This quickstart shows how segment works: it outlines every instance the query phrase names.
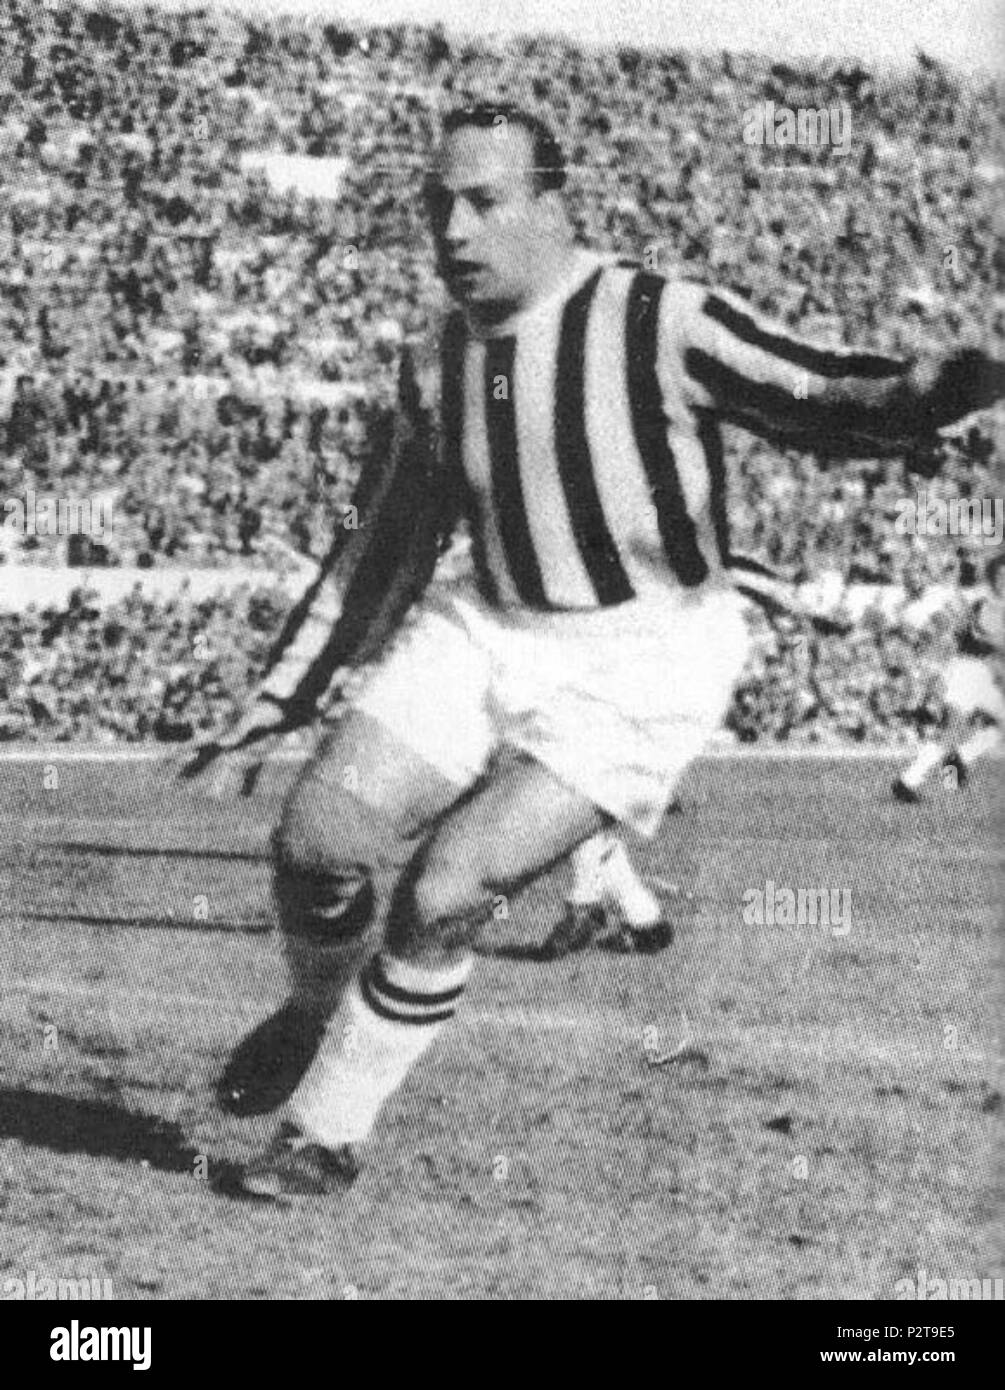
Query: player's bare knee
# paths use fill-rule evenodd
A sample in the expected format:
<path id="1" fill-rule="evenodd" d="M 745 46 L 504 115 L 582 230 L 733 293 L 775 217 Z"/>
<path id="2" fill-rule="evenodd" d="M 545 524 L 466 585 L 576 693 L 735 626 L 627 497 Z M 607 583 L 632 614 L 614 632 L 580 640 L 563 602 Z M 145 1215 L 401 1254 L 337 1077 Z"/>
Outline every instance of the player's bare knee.
<path id="1" fill-rule="evenodd" d="M 337 806 L 326 800 L 323 818 L 308 794 L 294 792 L 273 835 L 273 885 L 281 927 L 287 934 L 333 941 L 348 941 L 364 933 L 375 911 L 374 864 L 376 857 L 365 821 L 351 795 L 340 798 Z"/>
<path id="2" fill-rule="evenodd" d="M 438 923 L 475 914 L 485 897 L 481 884 L 469 878 L 461 878 L 424 872 L 413 885 L 413 899 L 416 920 L 424 926 L 433 929 Z"/>
<path id="3" fill-rule="evenodd" d="M 328 787 L 315 776 L 309 774 L 298 780 L 286 800 L 273 840 L 274 852 L 292 864 L 321 868 L 334 861 L 367 859 L 371 850 L 371 832 L 361 807 L 350 792 Z"/>
<path id="4" fill-rule="evenodd" d="M 414 955 L 425 950 L 453 949 L 468 945 L 477 928 L 491 915 L 494 890 L 485 866 L 475 858 L 462 859 L 434 848 L 418 860 L 399 888 L 396 905 L 389 922 L 388 945 Z"/>

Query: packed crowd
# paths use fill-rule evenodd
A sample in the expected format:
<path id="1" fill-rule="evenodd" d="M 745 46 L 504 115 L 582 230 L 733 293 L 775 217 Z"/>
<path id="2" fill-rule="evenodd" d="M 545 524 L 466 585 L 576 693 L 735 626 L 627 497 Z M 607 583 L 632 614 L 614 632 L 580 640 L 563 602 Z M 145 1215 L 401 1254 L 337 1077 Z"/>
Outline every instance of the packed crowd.
<path id="1" fill-rule="evenodd" d="M 290 603 L 289 590 L 277 583 L 246 584 L 198 599 L 183 586 L 177 597 L 155 600 L 138 591 L 113 603 L 100 603 L 93 591 L 77 590 L 65 606 L 0 614 L 0 741 L 37 738 L 52 741 L 184 740 L 206 734 L 235 712 L 263 667 Z M 861 615 L 849 635 L 818 635 L 807 620 L 791 617 L 771 618 L 752 604 L 748 615 L 756 633 L 755 653 L 739 686 L 726 726 L 741 743 L 764 738 L 797 742 L 905 742 L 940 724 L 945 716 L 942 676 L 955 649 L 955 626 L 962 610 L 958 602 L 936 607 L 922 624 L 911 619 L 909 597 L 888 610 L 877 605 Z"/>
<path id="2" fill-rule="evenodd" d="M 168 602 L 153 602 L 138 592 L 107 608 L 94 601 L 94 595 L 78 590 L 63 609 L 0 614 L 0 741 L 39 738 L 51 741 L 80 740 L 97 743 L 151 739 L 175 743 L 213 727 L 231 712 L 245 691 L 252 673 L 260 668 L 281 625 L 287 599 L 280 590 L 242 588 L 225 598 L 195 600 L 184 593 Z"/>
<path id="3" fill-rule="evenodd" d="M 317 558 L 325 552 L 378 419 L 390 406 L 401 345 L 428 341 L 442 308 L 419 198 L 423 161 L 441 109 L 469 97 L 502 96 L 542 112 L 556 127 L 571 160 L 570 201 L 575 224 L 590 244 L 732 287 L 791 326 L 828 340 L 906 354 L 1005 333 L 1001 242 L 995 237 L 997 97 L 992 82 L 970 82 L 923 56 L 900 71 L 873 72 L 851 62 L 787 65 L 756 57 L 589 49 L 541 38 L 491 46 L 431 29 L 256 20 L 9 0 L 0 13 L 0 500 L 36 493 L 114 499 L 114 528 L 88 556 L 109 565 L 220 565 L 261 560 L 276 542 Z M 131 603 L 100 613 L 84 597 L 67 612 L 7 614 L 0 657 L 0 737 L 183 737 L 226 709 L 254 676 L 283 604 L 265 589 L 208 605 Z M 940 446 L 940 457 L 827 466 L 738 435 L 729 441 L 735 543 L 798 576 L 831 570 L 864 582 L 899 583 L 909 569 L 934 584 L 958 573 L 962 541 L 904 537 L 894 529 L 897 503 L 940 464 L 935 490 L 995 496 L 993 426 L 985 421 Z M 731 721 L 739 736 L 888 738 L 920 725 L 937 705 L 924 677 L 932 647 L 924 632 L 902 640 L 878 618 L 850 643 L 813 642 L 808 672 L 804 647 L 768 633 L 738 697 Z M 853 116 L 851 149 L 754 147 L 742 141 L 743 113 L 760 101 L 819 108 L 847 102 Z M 259 166 L 261 153 L 329 159 L 332 197 L 279 188 Z M 58 537 L 17 535 L 0 527 L 0 589 L 5 565 L 73 560 L 82 553 Z M 194 633 L 215 630 L 212 662 L 193 657 Z"/>

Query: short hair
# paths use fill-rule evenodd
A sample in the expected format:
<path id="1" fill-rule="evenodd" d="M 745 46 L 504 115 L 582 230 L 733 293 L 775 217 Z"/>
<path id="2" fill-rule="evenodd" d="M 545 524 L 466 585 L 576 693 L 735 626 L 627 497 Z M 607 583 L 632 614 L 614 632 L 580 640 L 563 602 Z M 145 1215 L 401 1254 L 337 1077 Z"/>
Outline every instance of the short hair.
<path id="1" fill-rule="evenodd" d="M 532 150 L 532 179 L 535 194 L 560 190 L 566 183 L 566 167 L 564 153 L 555 135 L 542 119 L 513 104 L 502 102 L 481 102 L 452 109 L 444 119 L 442 128 L 444 137 L 466 127 L 493 130 L 502 122 L 520 127 L 530 136 Z"/>

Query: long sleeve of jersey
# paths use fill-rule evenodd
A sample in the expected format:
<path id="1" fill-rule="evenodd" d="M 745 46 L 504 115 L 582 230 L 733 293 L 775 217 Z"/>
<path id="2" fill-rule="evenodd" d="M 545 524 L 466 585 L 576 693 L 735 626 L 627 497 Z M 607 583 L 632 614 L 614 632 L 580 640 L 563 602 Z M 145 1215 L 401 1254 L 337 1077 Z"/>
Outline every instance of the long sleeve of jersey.
<path id="1" fill-rule="evenodd" d="M 711 413 L 765 437 L 841 456 L 883 451 L 924 433 L 926 425 L 907 362 L 879 354 L 816 346 L 761 317 L 736 296 L 686 281 L 668 284 L 662 307 L 662 377 L 673 381 L 692 410 Z"/>

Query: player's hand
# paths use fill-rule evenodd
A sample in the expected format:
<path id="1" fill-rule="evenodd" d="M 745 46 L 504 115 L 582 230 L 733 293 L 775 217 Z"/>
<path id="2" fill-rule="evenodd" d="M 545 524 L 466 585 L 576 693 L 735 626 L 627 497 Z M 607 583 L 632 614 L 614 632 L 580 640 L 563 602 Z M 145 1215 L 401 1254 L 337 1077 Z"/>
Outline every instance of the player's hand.
<path id="1" fill-rule="evenodd" d="M 194 751 L 189 750 L 177 761 L 176 774 L 180 779 L 191 780 L 197 777 L 207 769 L 219 756 L 223 750 L 215 740 L 210 740 L 197 746 Z"/>
<path id="2" fill-rule="evenodd" d="M 967 346 L 942 359 L 917 364 L 911 371 L 911 383 L 920 414 L 921 434 L 930 434 L 962 419 L 973 412 L 987 408 L 1005 396 L 1005 362 L 992 357 L 980 347 Z"/>
<path id="3" fill-rule="evenodd" d="M 247 747 L 282 731 L 285 724 L 285 715 L 281 706 L 275 702 L 259 699 L 228 728 L 215 734 L 186 755 L 179 769 L 179 776 L 185 780 L 192 780 L 203 772 L 223 754 Z"/>

